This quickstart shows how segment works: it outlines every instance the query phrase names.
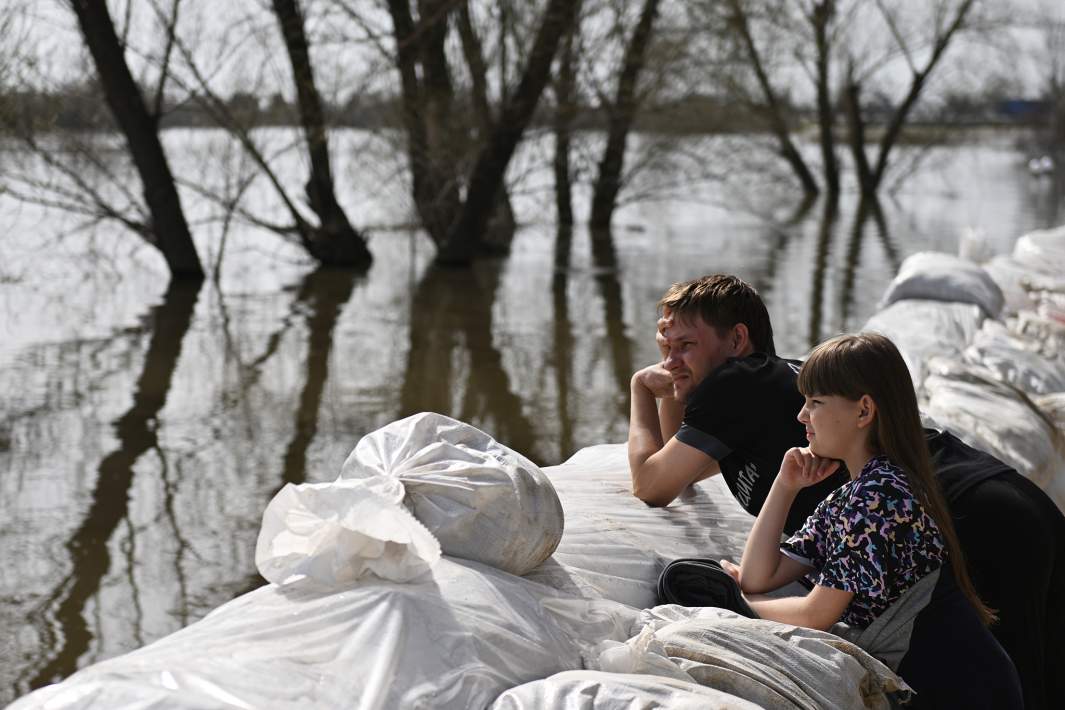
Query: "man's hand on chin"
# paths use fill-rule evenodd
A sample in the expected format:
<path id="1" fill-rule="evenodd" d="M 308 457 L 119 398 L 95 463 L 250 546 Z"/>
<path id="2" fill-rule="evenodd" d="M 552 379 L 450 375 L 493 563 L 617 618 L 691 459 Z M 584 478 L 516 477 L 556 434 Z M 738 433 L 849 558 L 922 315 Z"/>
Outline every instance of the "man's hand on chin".
<path id="1" fill-rule="evenodd" d="M 634 378 L 638 384 L 642 386 L 652 393 L 656 399 L 672 399 L 674 395 L 673 381 L 668 371 L 663 367 L 662 363 L 655 363 L 636 372 Z"/>

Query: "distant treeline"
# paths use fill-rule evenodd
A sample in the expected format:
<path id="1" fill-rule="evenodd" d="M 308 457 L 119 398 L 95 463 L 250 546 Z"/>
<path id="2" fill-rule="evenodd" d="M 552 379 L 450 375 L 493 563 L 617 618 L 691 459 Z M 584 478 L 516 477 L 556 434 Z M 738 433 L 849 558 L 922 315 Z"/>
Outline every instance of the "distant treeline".
<path id="1" fill-rule="evenodd" d="M 92 82 L 67 86 L 57 91 L 25 91 L 0 94 L 0 103 L 24 125 L 46 130 L 117 130 L 117 126 L 98 86 Z M 764 112 L 747 110 L 743 105 L 722 97 L 695 95 L 645 108 L 635 121 L 639 130 L 657 133 L 688 134 L 724 133 L 767 129 Z M 985 98 L 954 97 L 924 120 L 949 125 L 1035 125 L 1045 123 L 1054 109 L 1049 101 L 1006 98 Z M 398 95 L 369 94 L 353 96 L 343 103 L 324 101 L 324 108 L 329 125 L 372 130 L 402 128 L 402 97 Z M 279 93 L 267 96 L 235 91 L 225 102 L 225 110 L 229 117 L 246 126 L 299 126 L 298 107 Z M 190 127 L 215 127 L 219 121 L 193 96 L 181 102 L 166 102 L 159 122 L 161 128 Z M 577 106 L 574 110 L 574 128 L 578 130 L 606 130 L 607 116 L 594 106 Z M 459 96 L 453 105 L 454 121 L 474 125 L 476 120 L 470 98 Z M 812 110 L 792 105 L 787 112 L 798 126 L 814 118 Z M 874 125 L 888 120 L 891 106 L 884 105 L 882 112 L 873 105 L 868 108 L 870 123 Z M 556 109 L 545 101 L 533 123 L 548 126 Z"/>

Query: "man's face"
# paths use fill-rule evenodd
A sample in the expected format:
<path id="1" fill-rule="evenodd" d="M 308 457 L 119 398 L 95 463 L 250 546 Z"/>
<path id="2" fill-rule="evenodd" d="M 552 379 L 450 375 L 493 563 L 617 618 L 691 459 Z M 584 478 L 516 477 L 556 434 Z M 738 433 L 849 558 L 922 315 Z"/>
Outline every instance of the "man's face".
<path id="1" fill-rule="evenodd" d="M 663 367 L 670 373 L 673 383 L 674 397 L 680 401 L 686 401 L 695 388 L 707 375 L 736 354 L 729 332 L 723 338 L 715 328 L 707 324 L 697 315 L 689 317 L 672 316 L 667 309 L 658 323 L 657 341 L 663 357 Z"/>

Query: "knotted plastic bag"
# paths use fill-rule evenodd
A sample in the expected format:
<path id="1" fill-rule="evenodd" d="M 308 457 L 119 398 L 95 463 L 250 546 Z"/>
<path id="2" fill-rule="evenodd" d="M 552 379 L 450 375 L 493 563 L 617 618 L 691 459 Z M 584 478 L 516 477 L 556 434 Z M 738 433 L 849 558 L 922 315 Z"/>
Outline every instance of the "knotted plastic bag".
<path id="1" fill-rule="evenodd" d="M 256 551 L 256 565 L 265 579 L 278 584 L 306 577 L 328 586 L 336 586 L 351 582 L 369 572 L 391 581 L 405 582 L 424 574 L 441 555 L 439 542 L 403 507 L 395 496 L 384 494 L 370 482 L 338 480 L 331 483 L 286 485 L 269 504 L 264 514 Z"/>

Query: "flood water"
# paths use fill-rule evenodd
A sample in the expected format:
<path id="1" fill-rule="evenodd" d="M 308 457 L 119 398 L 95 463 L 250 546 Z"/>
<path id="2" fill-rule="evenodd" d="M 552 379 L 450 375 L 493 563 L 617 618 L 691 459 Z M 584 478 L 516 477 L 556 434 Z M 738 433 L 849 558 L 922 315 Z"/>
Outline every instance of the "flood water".
<path id="1" fill-rule="evenodd" d="M 625 440 L 628 381 L 632 371 L 655 360 L 655 302 L 669 283 L 710 272 L 731 271 L 754 283 L 769 304 L 780 353 L 796 357 L 825 336 L 861 327 L 904 257 L 925 248 L 956 252 L 963 231 L 976 227 L 991 253 L 1008 252 L 1021 233 L 1065 222 L 1061 179 L 1029 177 L 1023 153 L 1002 142 L 938 148 L 896 197 L 862 210 L 847 195 L 834 212 L 817 203 L 804 212 L 771 196 L 706 187 L 671 199 L 628 205 L 619 212 L 610 249 L 582 229 L 561 233 L 552 222 L 551 194 L 534 188 L 516 197 L 522 222 L 509 258 L 481 262 L 471 271 L 435 270 L 431 244 L 421 233 L 380 226 L 370 232 L 375 264 L 366 275 L 314 270 L 298 251 L 270 236 L 236 226 L 225 253 L 216 243 L 199 243 L 205 263 L 224 257 L 222 277 L 199 287 L 169 285 L 156 257 L 129 234 L 109 229 L 78 230 L 74 219 L 0 198 L 0 495 L 0 704 L 92 663 L 143 645 L 201 618 L 212 608 L 262 583 L 253 563 L 261 512 L 272 495 L 287 482 L 331 480 L 360 436 L 403 415 L 431 409 L 471 422 L 544 465 L 558 464 L 584 445 Z M 397 225 L 411 219 L 402 177 L 350 157 L 340 169 L 341 199 L 355 224 Z M 216 136 L 187 134 L 167 139 L 197 145 L 177 160 L 203 160 Z M 342 135 L 348 148 L 361 137 Z"/>

